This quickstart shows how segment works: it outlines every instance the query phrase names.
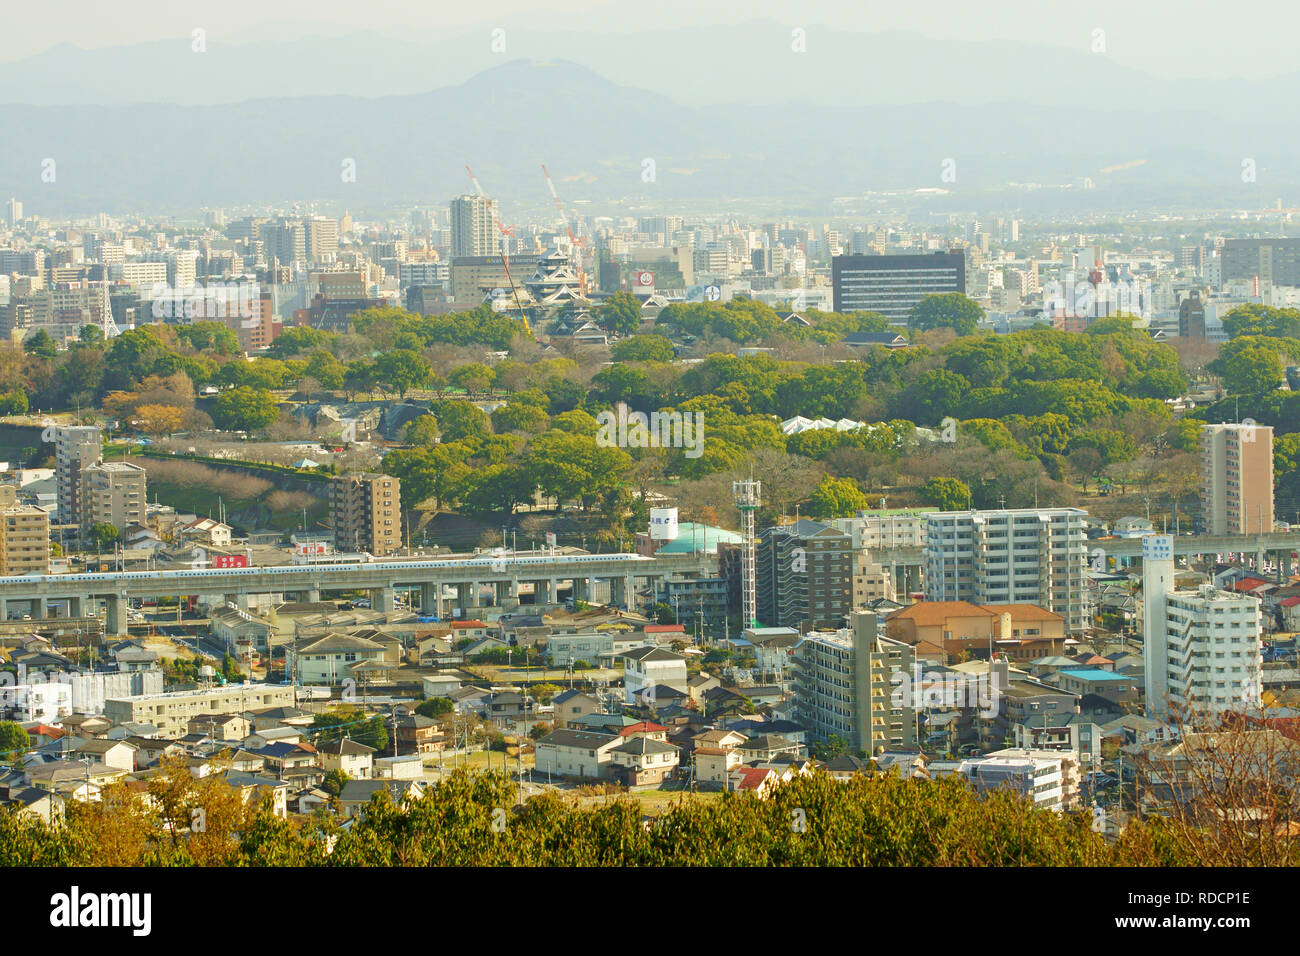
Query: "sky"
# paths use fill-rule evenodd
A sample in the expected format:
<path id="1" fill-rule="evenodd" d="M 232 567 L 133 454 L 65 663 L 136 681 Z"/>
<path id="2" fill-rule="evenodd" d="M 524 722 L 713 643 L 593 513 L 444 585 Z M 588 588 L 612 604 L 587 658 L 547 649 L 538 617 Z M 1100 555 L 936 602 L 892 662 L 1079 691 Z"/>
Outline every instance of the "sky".
<path id="1" fill-rule="evenodd" d="M 863 31 L 907 30 L 942 39 L 986 40 L 1013 39 L 1055 47 L 1088 48 L 1102 30 L 1107 54 L 1120 63 L 1163 77 L 1258 78 L 1294 71 L 1295 36 L 1300 35 L 1300 5 L 1284 0 L 1030 0 L 926 0 L 914 3 L 874 0 L 655 0 L 651 3 L 631 3 L 626 0 L 475 0 L 471 3 L 427 0 L 225 0 L 220 3 L 177 3 L 173 0 L 131 0 L 125 5 L 93 0 L 62 0 L 57 5 L 31 0 L 4 0 L 0 16 L 0 62 L 18 60 L 64 43 L 85 47 L 105 47 L 189 36 L 200 27 L 214 40 L 237 42 L 270 36 L 288 39 L 314 35 L 342 35 L 359 30 L 391 31 L 396 35 L 443 29 L 509 27 L 532 30 L 589 28 L 594 31 L 683 28 L 725 30 L 728 23 L 767 18 L 797 26 L 828 25 Z M 1053 75 L 1048 62 L 1036 76 L 1069 90 L 1069 77 Z"/>

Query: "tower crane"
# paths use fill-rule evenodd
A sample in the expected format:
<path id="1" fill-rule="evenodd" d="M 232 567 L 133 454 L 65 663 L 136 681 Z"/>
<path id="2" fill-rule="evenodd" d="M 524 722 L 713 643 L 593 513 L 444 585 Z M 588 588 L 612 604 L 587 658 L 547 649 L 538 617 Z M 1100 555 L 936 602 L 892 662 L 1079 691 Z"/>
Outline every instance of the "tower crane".
<path id="1" fill-rule="evenodd" d="M 517 288 L 510 271 L 508 245 L 504 240 L 501 245 L 501 250 L 505 274 L 510 284 L 516 308 L 521 317 L 525 317 L 518 294 Z M 511 228 L 502 224 L 499 220 L 494 209 L 489 205 L 493 224 L 503 239 L 512 238 L 514 234 Z M 465 167 L 479 198 L 488 199 L 477 178 L 467 164 Z"/>
<path id="2" fill-rule="evenodd" d="M 579 277 L 579 289 L 582 294 L 586 295 L 586 277 L 582 267 L 582 253 L 585 248 L 585 239 L 575 235 L 565 211 L 557 190 L 545 164 L 541 164 L 545 179 L 557 210 L 574 250 L 575 267 Z"/>

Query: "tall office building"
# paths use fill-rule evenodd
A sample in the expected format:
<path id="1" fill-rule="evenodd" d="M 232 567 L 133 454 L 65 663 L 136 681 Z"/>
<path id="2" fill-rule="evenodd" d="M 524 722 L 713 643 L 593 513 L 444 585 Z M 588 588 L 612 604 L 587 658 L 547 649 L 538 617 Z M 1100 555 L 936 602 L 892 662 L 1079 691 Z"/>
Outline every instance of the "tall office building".
<path id="1" fill-rule="evenodd" d="M 93 528 L 100 524 L 110 524 L 122 532 L 131 524 L 144 524 L 147 499 L 145 470 L 139 466 L 124 462 L 101 462 L 82 468 L 79 494 L 81 513 L 80 520 L 82 539 L 88 539 Z"/>
<path id="2" fill-rule="evenodd" d="M 8 223 L 10 228 L 14 228 L 23 219 L 23 203 L 12 196 L 8 203 Z"/>
<path id="3" fill-rule="evenodd" d="M 378 474 L 336 476 L 332 481 L 331 496 L 335 546 L 338 551 L 349 553 L 368 553 L 375 556 L 387 555 L 401 547 L 400 480 L 394 477 Z"/>
<path id="4" fill-rule="evenodd" d="M 1222 281 L 1259 279 L 1261 292 L 1275 285 L 1288 286 L 1300 286 L 1300 238 L 1272 238 L 1256 239 L 1235 238 L 1225 240 L 1222 255 Z"/>
<path id="5" fill-rule="evenodd" d="M 1155 717 L 1188 710 L 1203 714 L 1258 707 L 1261 701 L 1260 603 L 1257 598 L 1204 585 L 1194 590 L 1176 589 L 1172 535 L 1149 535 L 1143 538 L 1142 611 L 1147 714 Z"/>
<path id="6" fill-rule="evenodd" d="M 1085 598 L 1087 547 L 1084 523 L 1088 512 L 1077 508 L 1044 508 L 930 513 L 927 517 L 924 551 L 925 593 L 928 601 L 966 601 L 981 605 L 1004 604 L 1035 604 L 1062 616 L 1070 633 L 1082 632 L 1090 623 Z"/>
<path id="7" fill-rule="evenodd" d="M 873 311 L 886 316 L 895 324 L 905 324 L 912 309 L 924 295 L 966 292 L 966 268 L 964 252 L 957 251 L 918 255 L 862 255 L 836 256 L 832 261 L 832 272 L 834 312 Z"/>
<path id="8" fill-rule="evenodd" d="M 1201 508 L 1206 534 L 1251 534 L 1272 532 L 1274 522 L 1273 427 L 1250 424 L 1213 424 L 1203 426 L 1201 433 Z"/>
<path id="9" fill-rule="evenodd" d="M 486 197 L 463 195 L 450 201 L 451 258 L 483 257 L 496 255 L 499 251 L 496 224 L 498 209 L 497 201 Z"/>
<path id="10" fill-rule="evenodd" d="M 62 524 L 78 524 L 81 519 L 81 474 L 83 469 L 100 461 L 102 454 L 102 439 L 100 430 L 92 426 L 65 426 L 55 428 L 55 461 L 56 465 L 57 517 Z"/>
<path id="11" fill-rule="evenodd" d="M 816 741 L 841 736 L 850 751 L 862 750 L 873 756 L 887 750 L 913 749 L 917 745 L 914 695 L 908 693 L 914 660 L 912 647 L 878 634 L 875 612 L 854 613 L 850 627 L 830 633 L 808 633 L 792 654 L 795 667 L 794 698 L 798 718 Z"/>

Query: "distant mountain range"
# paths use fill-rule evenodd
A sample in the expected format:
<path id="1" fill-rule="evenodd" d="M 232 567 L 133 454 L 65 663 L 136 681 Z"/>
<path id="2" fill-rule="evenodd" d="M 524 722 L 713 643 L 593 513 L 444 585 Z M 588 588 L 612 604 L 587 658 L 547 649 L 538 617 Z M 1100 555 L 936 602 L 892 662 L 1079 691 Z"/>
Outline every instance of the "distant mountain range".
<path id="1" fill-rule="evenodd" d="M 394 203 L 439 203 L 470 188 L 463 166 L 469 163 L 509 218 L 513 204 L 548 202 L 538 165 L 545 161 L 569 202 L 617 202 L 626 210 L 663 208 L 664 203 L 772 198 L 827 209 L 832 197 L 858 197 L 870 190 L 945 189 L 915 202 L 939 210 L 995 206 L 1025 211 L 1190 205 L 1261 207 L 1295 191 L 1300 174 L 1288 164 L 1300 137 L 1280 112 L 1263 119 L 1253 105 L 1215 109 L 1192 93 L 1122 94 L 1121 70 L 1073 73 L 1067 56 L 1041 63 L 987 53 L 989 75 L 972 75 L 937 96 L 934 79 L 956 68 L 905 50 L 889 60 L 820 51 L 814 33 L 805 54 L 753 48 L 748 70 L 721 70 L 704 51 L 676 49 L 673 59 L 701 64 L 696 83 L 650 62 L 610 65 L 609 74 L 653 76 L 676 95 L 623 84 L 570 61 L 521 59 L 502 62 L 461 82 L 418 93 L 289 95 L 204 105 L 0 105 L 0 197 L 18 196 L 32 213 L 61 214 L 133 210 L 193 212 L 197 207 L 314 199 L 358 210 Z M 212 46 L 206 54 L 182 53 L 206 65 L 184 73 L 169 50 L 134 48 L 143 61 L 121 75 L 110 68 L 122 51 L 57 50 L 0 69 L 0 88 L 8 99 L 25 96 L 42 78 L 48 98 L 57 100 L 68 73 L 53 62 L 99 64 L 76 78 L 80 88 L 112 100 L 129 99 L 132 86 L 200 100 L 223 78 L 228 88 L 337 89 L 341 80 L 368 93 L 377 82 L 367 58 L 385 47 L 370 48 L 351 39 L 285 44 L 273 58 L 232 68 Z M 799 64 L 814 70 L 854 70 L 857 79 L 806 91 Z M 419 88 L 410 56 L 393 54 L 390 70 L 404 88 Z M 338 44 L 319 70 L 296 75 L 292 65 L 317 60 L 323 45 Z M 975 107 L 969 101 L 976 86 L 1000 91 L 1002 98 Z M 463 59 L 424 66 L 427 77 L 467 68 Z M 1256 182 L 1242 182 L 1242 159 L 1256 162 Z M 56 161 L 54 183 L 40 180 L 45 158 Z M 7 72 L 25 64 L 26 87 Z M 346 162 L 355 162 L 355 181 L 343 181 Z M 241 57 L 258 53 L 251 45 L 229 48 Z M 728 80 L 711 85 L 705 78 L 723 72 Z M 1143 90 L 1161 85 L 1138 75 Z M 1085 176 L 1098 188 L 1080 189 Z"/>

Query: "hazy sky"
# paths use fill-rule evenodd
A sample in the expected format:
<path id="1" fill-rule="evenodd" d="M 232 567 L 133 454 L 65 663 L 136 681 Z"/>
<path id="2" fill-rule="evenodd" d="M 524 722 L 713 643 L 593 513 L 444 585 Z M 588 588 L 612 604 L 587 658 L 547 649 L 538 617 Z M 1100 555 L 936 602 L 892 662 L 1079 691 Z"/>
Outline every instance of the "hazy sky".
<path id="1" fill-rule="evenodd" d="M 1265 77 L 1294 70 L 1295 37 L 1300 34 L 1300 5 L 1284 0 L 991 0 L 929 0 L 913 3 L 872 0 L 660 0 L 640 4 L 623 0 L 482 0 L 450 3 L 444 0 L 228 0 L 218 4 L 197 5 L 166 0 L 130 0 L 124 5 L 98 0 L 63 0 L 56 4 L 24 0 L 3 0 L 0 61 L 19 59 L 61 43 L 98 47 L 189 36 L 195 26 L 206 29 L 210 38 L 235 42 L 268 35 L 284 38 L 365 30 L 400 32 L 499 26 L 533 30 L 586 28 L 615 31 L 675 28 L 725 29 L 727 23 L 764 18 L 799 25 L 835 25 L 865 31 L 904 29 L 942 38 L 975 40 L 1008 39 L 1086 49 L 1096 29 L 1105 30 L 1107 53 L 1120 63 L 1166 77 Z M 1042 64 L 1041 80 L 1070 89 L 1069 78 L 1053 74 L 1050 61 Z"/>

